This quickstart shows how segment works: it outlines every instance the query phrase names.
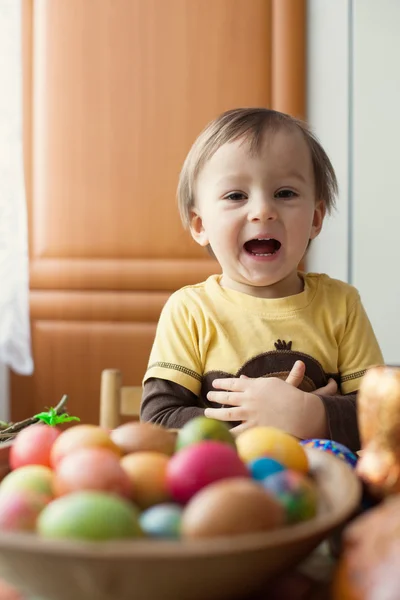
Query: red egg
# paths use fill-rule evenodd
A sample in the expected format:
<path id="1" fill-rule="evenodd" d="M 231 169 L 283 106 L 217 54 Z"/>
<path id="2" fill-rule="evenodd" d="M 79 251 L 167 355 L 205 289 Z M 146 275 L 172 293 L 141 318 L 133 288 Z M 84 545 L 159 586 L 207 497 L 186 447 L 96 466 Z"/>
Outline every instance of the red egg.
<path id="1" fill-rule="evenodd" d="M 169 461 L 167 469 L 167 485 L 173 498 L 180 503 L 185 503 L 201 489 L 215 481 L 235 477 L 251 477 L 246 465 L 241 461 L 234 447 L 222 442 L 212 441 L 204 441 L 199 443 L 186 447 L 176 453 Z"/>
<path id="2" fill-rule="evenodd" d="M 9 461 L 11 469 L 16 469 L 25 465 L 39 465 L 50 466 L 50 454 L 54 442 L 61 432 L 58 428 L 40 423 L 29 426 L 18 433 L 10 449 L 10 454 Z"/>

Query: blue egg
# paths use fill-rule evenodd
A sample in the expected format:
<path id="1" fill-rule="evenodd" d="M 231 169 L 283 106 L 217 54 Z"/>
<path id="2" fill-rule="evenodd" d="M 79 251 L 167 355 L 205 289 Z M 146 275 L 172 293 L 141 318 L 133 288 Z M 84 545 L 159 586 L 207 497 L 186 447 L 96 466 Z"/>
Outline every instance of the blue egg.
<path id="1" fill-rule="evenodd" d="M 176 539 L 180 537 L 181 520 L 182 514 L 182 509 L 179 505 L 170 503 L 166 503 L 153 506 L 140 514 L 140 524 L 143 531 L 147 536 L 158 538 L 171 538 Z"/>
<path id="2" fill-rule="evenodd" d="M 286 468 L 279 462 L 272 458 L 268 457 L 262 457 L 255 459 L 247 465 L 253 478 L 258 481 L 262 481 L 269 476 L 282 471 Z"/>
<path id="3" fill-rule="evenodd" d="M 353 468 L 355 467 L 358 459 L 356 455 L 348 448 L 344 445 L 339 443 L 332 440 L 322 439 L 307 439 L 300 442 L 303 446 L 316 449 L 330 453 L 336 456 L 343 461 Z"/>

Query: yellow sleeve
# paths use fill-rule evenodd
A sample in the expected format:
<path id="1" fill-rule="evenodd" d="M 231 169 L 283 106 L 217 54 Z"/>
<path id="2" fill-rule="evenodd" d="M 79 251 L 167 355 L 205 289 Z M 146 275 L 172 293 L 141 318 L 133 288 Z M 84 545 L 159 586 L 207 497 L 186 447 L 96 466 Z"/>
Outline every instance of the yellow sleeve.
<path id="1" fill-rule="evenodd" d="M 172 295 L 164 306 L 157 326 L 155 338 L 151 352 L 147 370 L 143 379 L 143 383 L 150 378 L 158 378 L 178 383 L 198 395 L 200 394 L 202 375 L 202 367 L 200 358 L 199 337 L 195 320 L 188 306 L 187 298 L 180 291 Z"/>
<path id="2" fill-rule="evenodd" d="M 341 375 L 341 389 L 343 394 L 351 393 L 359 389 L 362 376 L 369 367 L 383 363 L 383 357 L 371 324 L 358 294 L 357 299 L 349 313 L 346 326 L 345 332 L 339 346 L 339 371 Z"/>

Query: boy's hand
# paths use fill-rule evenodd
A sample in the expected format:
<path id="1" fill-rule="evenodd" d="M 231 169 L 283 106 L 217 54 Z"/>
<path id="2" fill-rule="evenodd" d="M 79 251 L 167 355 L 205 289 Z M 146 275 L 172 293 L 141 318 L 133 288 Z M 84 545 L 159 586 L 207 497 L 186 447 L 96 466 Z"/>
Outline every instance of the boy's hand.
<path id="1" fill-rule="evenodd" d="M 204 413 L 208 417 L 223 421 L 242 421 L 242 423 L 230 430 L 236 435 L 245 429 L 259 425 L 275 426 L 300 438 L 311 437 L 324 437 L 326 433 L 326 424 L 325 411 L 322 403 L 316 393 L 331 395 L 337 393 L 337 384 L 332 378 L 327 385 L 311 394 L 297 389 L 303 379 L 306 367 L 302 361 L 297 361 L 285 381 L 275 377 L 267 378 L 248 378 L 244 376 L 237 378 L 216 379 L 213 383 L 214 387 L 222 391 L 212 391 L 207 394 L 208 400 L 224 405 L 229 405 L 233 408 L 207 408 Z"/>

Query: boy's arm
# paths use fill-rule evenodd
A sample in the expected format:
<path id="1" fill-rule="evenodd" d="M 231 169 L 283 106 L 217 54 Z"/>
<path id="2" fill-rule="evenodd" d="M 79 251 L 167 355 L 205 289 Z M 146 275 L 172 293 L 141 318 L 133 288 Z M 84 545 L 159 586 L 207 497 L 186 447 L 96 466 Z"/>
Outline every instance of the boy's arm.
<path id="1" fill-rule="evenodd" d="M 352 394 L 356 393 L 360 386 L 363 377 L 367 369 L 373 366 L 383 364 L 384 360 L 372 326 L 361 301 L 359 294 L 357 293 L 355 301 L 347 317 L 345 330 L 343 335 L 338 344 L 338 370 L 341 376 L 340 387 L 343 394 Z"/>
<path id="2" fill-rule="evenodd" d="M 353 393 L 345 395 L 340 395 L 328 396 L 315 394 L 323 404 L 325 411 L 327 436 L 328 438 L 344 445 L 354 452 L 360 450 L 360 442 L 357 417 L 357 393 Z"/>
<path id="3" fill-rule="evenodd" d="M 179 428 L 192 418 L 204 414 L 204 407 L 199 399 L 201 387 L 201 379 L 203 368 L 200 355 L 201 351 L 199 339 L 205 339 L 198 330 L 194 314 L 195 310 L 184 288 L 173 294 L 163 308 L 157 327 L 156 334 L 149 360 L 148 367 L 143 380 L 143 390 L 141 406 L 141 420 L 154 422 L 168 428 Z M 198 320 L 202 322 L 200 313 Z"/>
<path id="4" fill-rule="evenodd" d="M 353 451 L 359 450 L 361 445 L 359 435 L 357 415 L 357 391 L 366 369 L 377 364 L 383 364 L 383 358 L 371 324 L 357 292 L 354 303 L 347 317 L 345 332 L 339 343 L 338 367 L 341 374 L 341 387 L 342 395 L 327 395 L 315 393 L 322 402 L 325 410 L 327 435 L 333 440 L 343 444 Z"/>
<path id="5" fill-rule="evenodd" d="M 195 417 L 204 415 L 205 406 L 202 405 L 200 399 L 192 392 L 186 388 L 173 382 L 156 378 L 151 378 L 145 382 L 143 392 L 141 410 L 141 420 L 156 423 L 168 428 L 181 428 L 186 422 Z M 315 394 L 323 404 L 325 410 L 327 434 L 329 438 L 348 447 L 352 451 L 360 450 L 360 443 L 358 429 L 356 403 L 356 394 L 327 396 Z M 321 431 L 321 436 L 326 437 Z"/>
<path id="6" fill-rule="evenodd" d="M 142 421 L 150 421 L 161 425 L 167 428 L 180 428 L 188 421 L 193 418 L 204 414 L 204 406 L 202 406 L 199 398 L 192 392 L 186 388 L 174 382 L 157 378 L 149 378 L 144 384 L 141 407 L 141 412 L 140 416 Z"/>

